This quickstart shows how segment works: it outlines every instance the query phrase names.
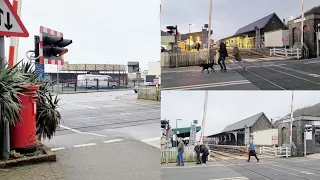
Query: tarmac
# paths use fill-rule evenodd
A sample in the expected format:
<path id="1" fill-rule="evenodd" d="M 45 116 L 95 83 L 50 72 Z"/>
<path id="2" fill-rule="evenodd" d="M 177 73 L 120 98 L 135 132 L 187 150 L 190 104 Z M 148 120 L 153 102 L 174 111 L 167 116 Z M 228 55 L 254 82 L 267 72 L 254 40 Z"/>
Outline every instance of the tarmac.
<path id="1" fill-rule="evenodd" d="M 258 163 L 253 157 L 249 163 L 244 160 L 213 161 L 210 162 L 206 165 L 197 165 L 194 163 L 188 163 L 183 167 L 176 166 L 173 164 L 166 165 L 162 165 L 161 170 L 161 180 L 191 180 L 195 179 L 200 180 L 244 180 L 248 179 L 257 180 L 263 179 L 282 180 L 296 180 L 301 179 L 316 180 L 320 178 L 320 162 L 316 159 L 312 157 L 302 158 L 275 158 L 267 159 L 269 158 L 262 159 L 262 157 Z"/>
<path id="2" fill-rule="evenodd" d="M 320 65 L 320 59 L 308 59 L 304 60 L 245 60 L 244 65 L 247 67 L 245 72 L 242 67 L 237 64 L 227 64 L 227 72 L 220 72 L 220 65 L 214 65 L 216 72 L 202 73 L 200 67 L 162 68 L 162 90 L 320 90 L 320 75 L 319 71 Z"/>
<path id="3" fill-rule="evenodd" d="M 111 92 L 103 92 L 76 94 L 64 94 L 60 95 L 61 101 L 60 111 L 62 116 L 62 121 L 60 129 L 52 139 L 43 141 L 57 154 L 57 162 L 53 163 L 46 163 L 9 169 L 10 172 L 0 171 L 0 179 L 33 179 L 40 180 L 45 179 L 92 180 L 102 180 L 106 179 L 121 180 L 125 179 L 136 180 L 156 180 L 160 179 L 160 174 L 159 170 L 160 166 L 160 133 L 159 129 L 160 111 L 160 102 L 142 101 L 136 99 L 137 95 L 132 91 L 113 91 Z"/>

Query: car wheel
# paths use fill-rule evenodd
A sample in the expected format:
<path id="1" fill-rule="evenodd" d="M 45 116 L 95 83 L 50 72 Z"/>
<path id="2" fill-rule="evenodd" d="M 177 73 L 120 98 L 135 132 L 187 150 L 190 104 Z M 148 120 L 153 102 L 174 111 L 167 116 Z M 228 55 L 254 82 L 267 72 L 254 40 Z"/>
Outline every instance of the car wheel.
<path id="1" fill-rule="evenodd" d="M 114 85 L 113 84 L 112 89 L 115 89 L 117 87 Z"/>

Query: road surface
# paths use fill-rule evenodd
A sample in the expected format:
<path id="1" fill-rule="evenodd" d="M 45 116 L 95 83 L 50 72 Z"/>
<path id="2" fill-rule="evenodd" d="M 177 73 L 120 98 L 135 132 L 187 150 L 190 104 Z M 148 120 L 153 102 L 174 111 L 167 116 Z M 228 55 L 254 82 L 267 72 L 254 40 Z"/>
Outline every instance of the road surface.
<path id="1" fill-rule="evenodd" d="M 220 161 L 221 162 L 216 161 L 212 162 L 205 166 L 196 166 L 193 162 L 192 164 L 188 164 L 184 167 L 176 167 L 172 165 L 163 165 L 161 168 L 161 180 L 192 180 L 196 179 L 199 180 L 250 180 L 248 179 L 257 180 L 300 180 L 304 179 L 311 180 L 315 180 L 320 179 L 320 163 L 318 159 L 304 158 L 292 158 L 290 159 L 264 159 L 257 163 L 254 161 L 248 163 L 244 160 Z"/>
<path id="2" fill-rule="evenodd" d="M 264 60 L 243 62 L 247 68 L 247 71 L 235 64 L 228 64 L 227 66 L 228 72 L 219 72 L 220 67 L 217 64 L 215 67 L 216 71 L 215 73 L 209 72 L 211 74 L 201 73 L 201 67 L 184 67 L 176 69 L 172 68 L 170 69 L 166 68 L 162 69 L 162 90 L 177 90 L 181 89 L 192 90 L 320 90 L 320 59 L 311 59 L 307 60 L 286 60 L 268 61 Z"/>
<path id="3" fill-rule="evenodd" d="M 60 129 L 52 139 L 43 141 L 57 154 L 57 162 L 49 164 L 42 164 L 18 168 L 9 176 L 0 176 L 4 179 L 17 179 L 28 176 L 27 172 L 36 172 L 42 174 L 28 179 L 56 179 L 79 180 L 99 180 L 103 179 L 122 180 L 156 180 L 160 179 L 160 148 L 160 130 L 159 126 L 160 116 L 160 103 L 136 100 L 137 95 L 132 91 L 97 92 L 95 93 L 71 94 L 61 94 L 61 109 L 62 121 Z M 45 170 L 37 171 L 35 170 L 43 168 Z M 48 166 L 46 171 L 44 166 Z M 22 172 L 19 178 L 19 172 Z"/>

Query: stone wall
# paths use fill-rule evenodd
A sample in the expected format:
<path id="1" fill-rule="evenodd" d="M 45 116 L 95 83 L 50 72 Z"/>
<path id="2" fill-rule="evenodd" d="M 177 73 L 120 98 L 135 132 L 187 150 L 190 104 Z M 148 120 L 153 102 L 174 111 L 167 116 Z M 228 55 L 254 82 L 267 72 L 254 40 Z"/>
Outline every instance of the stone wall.
<path id="1" fill-rule="evenodd" d="M 307 45 L 309 49 L 310 57 L 316 57 L 316 35 L 314 29 L 314 25 L 320 23 L 320 15 L 311 15 L 304 18 L 306 19 L 304 22 L 304 42 Z M 301 44 L 301 22 L 298 22 L 294 23 L 294 21 L 290 21 L 288 24 L 289 32 L 289 42 L 291 48 L 294 44 Z"/>
<path id="2" fill-rule="evenodd" d="M 151 86 L 140 86 L 138 92 L 138 99 L 150 100 L 155 101 L 160 101 L 161 99 L 161 90 L 160 88 L 162 87 Z"/>

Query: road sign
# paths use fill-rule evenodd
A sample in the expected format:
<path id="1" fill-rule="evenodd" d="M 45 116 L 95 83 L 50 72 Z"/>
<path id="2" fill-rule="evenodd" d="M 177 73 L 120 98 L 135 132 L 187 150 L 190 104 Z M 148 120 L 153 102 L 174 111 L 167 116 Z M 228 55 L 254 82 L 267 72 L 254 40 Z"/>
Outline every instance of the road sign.
<path id="1" fill-rule="evenodd" d="M 10 0 L 1 0 L 0 3 L 0 36 L 6 36 L 23 37 L 27 37 L 30 35 L 29 34 L 13 7 L 9 1 Z"/>
<path id="2" fill-rule="evenodd" d="M 159 83 L 159 79 L 155 78 L 157 79 L 154 79 L 154 84 L 158 84 Z"/>

